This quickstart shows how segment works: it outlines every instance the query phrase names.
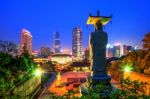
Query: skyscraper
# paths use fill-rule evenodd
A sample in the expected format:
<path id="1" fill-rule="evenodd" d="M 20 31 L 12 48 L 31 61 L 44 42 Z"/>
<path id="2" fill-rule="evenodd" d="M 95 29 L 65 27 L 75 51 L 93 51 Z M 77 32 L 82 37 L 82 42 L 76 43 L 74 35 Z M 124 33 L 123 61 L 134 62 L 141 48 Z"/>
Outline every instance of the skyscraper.
<path id="1" fill-rule="evenodd" d="M 112 45 L 108 44 L 107 43 L 106 50 L 106 58 L 110 58 L 114 56 L 113 53 L 114 55 L 114 49 Z"/>
<path id="2" fill-rule="evenodd" d="M 59 32 L 54 32 L 54 54 L 58 54 L 61 53 L 61 45 L 59 44 L 61 44 L 60 40 L 60 36 Z"/>
<path id="3" fill-rule="evenodd" d="M 50 49 L 49 47 L 41 47 L 40 52 L 41 55 L 46 58 L 51 54 Z"/>
<path id="4" fill-rule="evenodd" d="M 83 57 L 82 52 L 82 32 L 81 28 L 77 27 L 75 27 L 74 29 L 73 27 L 72 38 L 72 55 L 77 59 L 82 59 L 82 55 Z"/>
<path id="5" fill-rule="evenodd" d="M 123 45 L 123 55 L 126 55 L 132 50 L 132 46 L 127 45 Z"/>
<path id="6" fill-rule="evenodd" d="M 121 57 L 121 45 L 116 45 L 112 48 L 114 48 L 114 57 Z"/>
<path id="7" fill-rule="evenodd" d="M 32 54 L 32 36 L 29 31 L 25 30 L 27 29 L 22 29 L 21 34 L 20 47 L 20 54 L 25 50 L 26 50 L 30 53 L 28 54 Z"/>
<path id="8" fill-rule="evenodd" d="M 90 55 L 89 48 L 86 48 L 84 51 L 84 59 L 86 60 L 90 60 Z"/>

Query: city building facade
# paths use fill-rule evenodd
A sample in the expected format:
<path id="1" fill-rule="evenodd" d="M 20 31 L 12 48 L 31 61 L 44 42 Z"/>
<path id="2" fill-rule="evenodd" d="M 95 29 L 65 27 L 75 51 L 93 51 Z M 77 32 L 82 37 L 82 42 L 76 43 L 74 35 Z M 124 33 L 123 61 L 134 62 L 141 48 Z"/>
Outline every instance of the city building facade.
<path id="1" fill-rule="evenodd" d="M 80 27 L 75 27 L 74 29 L 73 27 L 72 36 L 72 54 L 74 58 L 74 59 L 81 60 L 83 58 L 82 45 L 82 31 Z"/>
<path id="2" fill-rule="evenodd" d="M 121 57 L 121 45 L 114 45 L 113 50 L 114 48 L 114 57 Z"/>
<path id="3" fill-rule="evenodd" d="M 40 52 L 41 55 L 45 57 L 47 57 L 51 54 L 50 49 L 49 47 L 41 47 Z"/>
<path id="4" fill-rule="evenodd" d="M 90 55 L 89 48 L 86 48 L 84 51 L 84 59 L 86 60 L 90 60 Z"/>
<path id="5" fill-rule="evenodd" d="M 114 49 L 112 45 L 108 44 L 107 43 L 106 50 L 106 58 L 109 58 L 114 57 Z"/>
<path id="6" fill-rule="evenodd" d="M 123 45 L 123 55 L 126 55 L 132 50 L 132 46 L 127 45 Z"/>
<path id="7" fill-rule="evenodd" d="M 27 50 L 29 54 L 32 54 L 32 37 L 31 33 L 27 30 L 26 29 L 22 29 L 21 34 L 20 47 L 20 54 L 21 54 L 25 51 L 23 50 Z"/>
<path id="8" fill-rule="evenodd" d="M 116 57 L 119 58 L 119 57 L 127 55 L 128 53 L 135 50 L 139 50 L 139 47 L 138 46 L 134 47 L 129 45 L 125 45 L 124 43 L 124 45 L 118 44 L 111 45 L 109 44 L 107 45 L 106 54 L 106 58 Z"/>
<path id="9" fill-rule="evenodd" d="M 54 54 L 60 54 L 61 52 L 61 46 L 60 37 L 60 33 L 58 32 L 54 32 Z"/>

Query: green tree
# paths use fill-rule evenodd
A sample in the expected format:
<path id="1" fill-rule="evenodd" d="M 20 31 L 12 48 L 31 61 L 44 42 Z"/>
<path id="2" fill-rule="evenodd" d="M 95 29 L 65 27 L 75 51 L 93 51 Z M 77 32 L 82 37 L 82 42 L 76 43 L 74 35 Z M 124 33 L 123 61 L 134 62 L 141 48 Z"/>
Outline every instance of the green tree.
<path id="1" fill-rule="evenodd" d="M 32 75 L 32 71 L 35 69 L 35 65 L 33 61 L 32 56 L 31 57 L 28 53 L 24 52 L 22 55 L 18 56 L 15 57 L 7 53 L 0 52 L 0 98 L 2 99 L 9 98 L 10 94 L 11 90 L 15 84 Z"/>

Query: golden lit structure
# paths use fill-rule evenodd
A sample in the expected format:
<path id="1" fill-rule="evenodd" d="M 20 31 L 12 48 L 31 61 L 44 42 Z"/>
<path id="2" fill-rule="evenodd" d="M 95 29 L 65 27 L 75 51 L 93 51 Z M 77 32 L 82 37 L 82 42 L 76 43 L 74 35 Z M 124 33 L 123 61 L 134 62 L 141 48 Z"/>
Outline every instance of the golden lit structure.
<path id="1" fill-rule="evenodd" d="M 111 19 L 111 17 L 99 16 L 89 16 L 88 21 L 87 19 L 87 24 L 95 24 L 99 19 L 101 21 L 102 25 L 106 25 Z"/>
<path id="2" fill-rule="evenodd" d="M 46 58 L 34 58 L 33 61 L 37 63 L 44 63 L 50 61 Z"/>
<path id="3" fill-rule="evenodd" d="M 55 55 L 51 55 L 51 60 L 52 62 L 56 62 L 61 64 L 65 64 L 71 62 L 72 60 L 72 56 L 68 54 L 53 54 Z"/>
<path id="4" fill-rule="evenodd" d="M 57 81 L 55 86 L 58 87 L 61 85 L 61 73 L 59 72 L 58 71 L 56 76 L 57 80 Z"/>
<path id="5" fill-rule="evenodd" d="M 87 22 L 88 25 L 91 24 L 95 25 L 97 21 L 100 21 L 101 22 L 103 26 L 107 24 L 112 18 L 112 16 L 101 16 L 99 15 L 99 11 L 97 11 L 97 16 L 95 16 L 89 15 Z"/>

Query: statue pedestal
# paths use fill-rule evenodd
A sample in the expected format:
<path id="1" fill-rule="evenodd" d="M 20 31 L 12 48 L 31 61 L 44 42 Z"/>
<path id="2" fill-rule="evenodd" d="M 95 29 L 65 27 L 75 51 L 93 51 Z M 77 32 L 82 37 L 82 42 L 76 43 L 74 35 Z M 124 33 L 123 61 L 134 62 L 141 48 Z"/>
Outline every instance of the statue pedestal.
<path id="1" fill-rule="evenodd" d="M 111 76 L 106 75 L 104 76 L 93 76 L 92 79 L 92 83 L 95 84 L 110 84 L 111 78 Z"/>
<path id="2" fill-rule="evenodd" d="M 110 95 L 113 89 L 110 82 L 111 80 L 111 76 L 105 75 L 101 76 L 93 76 L 92 79 L 91 87 L 94 89 L 96 88 L 96 90 L 99 90 L 99 92 L 101 95 L 102 96 L 106 96 Z M 98 85 L 103 86 L 100 88 L 98 87 L 97 89 L 97 84 Z"/>
<path id="3" fill-rule="evenodd" d="M 103 76 L 95 76 L 91 78 L 92 82 L 89 83 L 91 84 L 87 87 L 88 86 L 84 86 L 87 84 L 82 84 L 81 89 L 82 94 L 88 94 L 88 89 L 86 88 L 91 88 L 97 90 L 99 90 L 99 94 L 102 96 L 107 96 L 112 94 L 113 90 L 113 88 L 110 82 L 111 80 L 111 76 L 105 75 Z M 100 85 L 102 87 L 97 87 L 97 85 Z"/>
<path id="4" fill-rule="evenodd" d="M 111 76 L 107 75 L 107 73 L 106 68 L 102 70 L 98 70 L 98 67 L 97 70 L 93 70 L 92 83 L 95 84 L 102 84 L 106 85 L 110 84 L 111 78 Z"/>

